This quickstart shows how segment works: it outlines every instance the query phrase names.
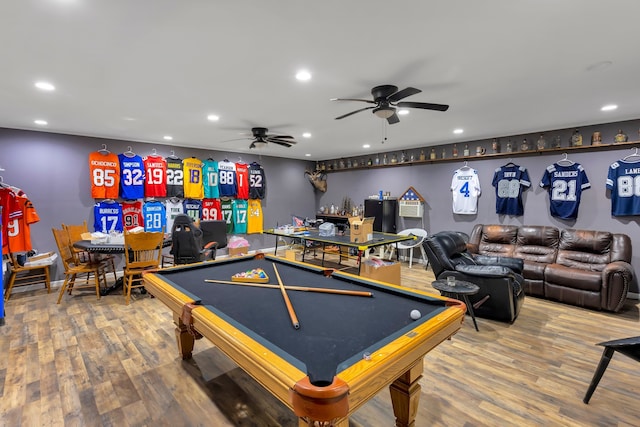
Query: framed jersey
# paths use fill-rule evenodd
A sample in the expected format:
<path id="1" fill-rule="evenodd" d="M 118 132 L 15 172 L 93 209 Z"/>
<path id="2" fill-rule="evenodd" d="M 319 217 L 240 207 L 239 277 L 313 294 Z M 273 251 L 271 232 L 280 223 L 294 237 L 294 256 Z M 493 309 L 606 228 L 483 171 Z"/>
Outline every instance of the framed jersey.
<path id="1" fill-rule="evenodd" d="M 583 167 L 578 163 L 566 160 L 571 164 L 562 165 L 558 162 L 547 167 L 540 182 L 540 186 L 548 191 L 550 202 L 550 214 L 555 217 L 565 219 L 573 219 L 577 218 L 582 192 L 591 186 Z"/>
<path id="2" fill-rule="evenodd" d="M 123 232 L 122 213 L 122 206 L 118 203 L 114 201 L 101 201 L 94 206 L 94 231 L 108 234 L 112 232 Z"/>
<path id="3" fill-rule="evenodd" d="M 609 166 L 606 187 L 610 191 L 611 201 L 611 214 L 614 216 L 627 216 L 640 215 L 640 162 L 628 162 L 624 160 L 618 160 Z"/>
<path id="4" fill-rule="evenodd" d="M 166 197 L 167 187 L 166 183 L 167 171 L 167 162 L 162 156 L 156 155 L 150 155 L 143 158 L 143 162 L 145 170 L 145 197 Z"/>
<path id="5" fill-rule="evenodd" d="M 184 178 L 183 163 L 182 159 L 167 157 L 167 197 L 173 197 L 184 198 Z"/>
<path id="6" fill-rule="evenodd" d="M 524 211 L 522 199 L 522 195 L 524 191 L 531 186 L 531 184 L 527 169 L 511 162 L 495 170 L 492 184 L 496 192 L 496 214 L 511 215 L 517 216 L 523 215 Z"/>
<path id="7" fill-rule="evenodd" d="M 91 196 L 95 199 L 101 199 L 103 198 L 114 199 L 118 198 L 120 189 L 120 163 L 117 155 L 106 151 L 97 151 L 89 154 L 89 168 L 91 180 Z"/>
<path id="8" fill-rule="evenodd" d="M 453 213 L 468 215 L 477 213 L 477 204 L 481 191 L 477 170 L 464 166 L 454 172 L 450 189 L 452 190 L 453 206 Z"/>
<path id="9" fill-rule="evenodd" d="M 183 160 L 184 184 L 184 197 L 194 199 L 203 199 L 204 195 L 203 188 L 203 183 L 202 168 L 203 164 L 202 161 L 194 157 L 191 157 Z"/>
<path id="10" fill-rule="evenodd" d="M 256 162 L 252 162 L 248 167 L 249 179 L 249 199 L 264 199 L 266 194 L 266 176 L 264 170 L 261 165 Z"/>
<path id="11" fill-rule="evenodd" d="M 140 199 L 144 197 L 144 191 L 145 175 L 143 161 L 141 157 L 135 154 L 129 155 L 122 153 L 118 155 L 120 168 L 120 197 L 123 199 L 128 199 L 132 200 L 136 199 Z"/>

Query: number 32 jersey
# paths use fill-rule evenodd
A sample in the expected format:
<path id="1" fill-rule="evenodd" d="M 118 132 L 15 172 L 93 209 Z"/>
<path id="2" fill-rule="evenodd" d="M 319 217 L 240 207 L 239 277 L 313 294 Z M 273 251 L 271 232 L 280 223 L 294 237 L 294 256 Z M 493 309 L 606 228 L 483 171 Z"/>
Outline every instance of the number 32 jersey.
<path id="1" fill-rule="evenodd" d="M 575 163 L 568 165 L 562 165 L 555 163 L 546 168 L 540 184 L 541 187 L 548 190 L 550 201 L 550 213 L 552 216 L 564 219 L 573 219 L 577 218 L 578 210 L 580 203 L 582 191 L 590 188 L 590 183 L 582 165 Z"/>
<path id="2" fill-rule="evenodd" d="M 453 214 L 477 214 L 477 202 L 480 195 L 481 191 L 477 170 L 468 167 L 464 167 L 455 171 L 452 179 L 451 188 L 453 199 Z"/>
<path id="3" fill-rule="evenodd" d="M 632 163 L 619 160 L 610 165 L 606 182 L 606 188 L 611 191 L 611 212 L 613 216 L 625 216 L 640 215 L 640 163 Z"/>

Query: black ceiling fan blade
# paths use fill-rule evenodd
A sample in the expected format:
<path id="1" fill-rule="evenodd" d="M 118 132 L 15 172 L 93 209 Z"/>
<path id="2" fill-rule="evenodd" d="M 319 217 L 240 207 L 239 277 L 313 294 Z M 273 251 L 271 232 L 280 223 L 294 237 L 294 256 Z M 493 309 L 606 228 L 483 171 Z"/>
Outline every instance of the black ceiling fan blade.
<path id="1" fill-rule="evenodd" d="M 372 107 L 367 107 L 357 110 L 351 112 L 341 116 L 334 118 L 337 120 L 342 119 L 357 113 L 367 110 L 372 109 L 377 107 L 373 106 L 370 106 Z"/>
<path id="2" fill-rule="evenodd" d="M 408 87 L 395 93 L 391 95 L 387 98 L 390 102 L 396 102 L 409 96 L 422 92 L 420 89 L 415 88 L 411 87 Z"/>
<path id="3" fill-rule="evenodd" d="M 354 101 L 370 103 L 375 104 L 376 102 L 372 100 L 363 99 L 347 98 L 332 98 L 331 101 Z"/>
<path id="4" fill-rule="evenodd" d="M 288 139 L 294 139 L 294 137 L 289 135 L 270 134 L 268 134 L 266 135 L 266 137 L 271 138 Z"/>
<path id="5" fill-rule="evenodd" d="M 238 141 L 245 140 L 250 140 L 253 138 L 249 137 L 240 137 L 242 138 L 237 138 L 220 141 L 217 142 L 222 143 Z"/>
<path id="6" fill-rule="evenodd" d="M 387 118 L 388 123 L 391 124 L 395 124 L 400 122 L 398 115 L 394 112 L 391 116 Z"/>
<path id="7" fill-rule="evenodd" d="M 432 110 L 439 111 L 447 111 L 450 105 L 440 104 L 427 103 L 417 102 L 400 102 L 395 105 L 400 108 L 415 108 Z"/>
<path id="8" fill-rule="evenodd" d="M 287 147 L 291 147 L 294 143 L 295 145 L 295 141 L 286 141 L 274 139 L 267 140 L 269 141 L 267 142 L 272 143 Z"/>
<path id="9" fill-rule="evenodd" d="M 298 142 L 292 139 L 283 139 L 277 136 L 269 136 L 265 138 L 265 141 L 270 142 L 281 142 L 290 144 L 294 144 Z"/>

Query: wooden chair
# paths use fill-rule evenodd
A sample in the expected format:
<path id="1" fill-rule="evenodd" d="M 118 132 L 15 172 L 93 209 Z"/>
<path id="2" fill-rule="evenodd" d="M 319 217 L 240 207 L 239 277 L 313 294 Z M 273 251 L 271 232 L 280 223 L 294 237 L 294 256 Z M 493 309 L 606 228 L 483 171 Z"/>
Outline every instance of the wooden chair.
<path id="1" fill-rule="evenodd" d="M 100 284 L 106 285 L 106 279 L 104 267 L 102 263 L 93 261 L 85 262 L 80 261 L 78 256 L 74 253 L 68 232 L 64 228 L 60 229 L 53 228 L 52 230 L 64 268 L 65 279 L 61 288 L 57 302 L 59 305 L 66 290 L 70 295 L 73 289 L 90 288 L 94 288 L 96 293 L 97 299 L 100 299 Z M 75 284 L 79 277 L 84 275 L 84 283 L 80 285 Z"/>
<path id="2" fill-rule="evenodd" d="M 5 301 L 9 300 L 14 286 L 22 286 L 43 283 L 49 294 L 50 292 L 50 264 L 45 265 L 23 266 L 18 263 L 17 255 L 13 253 L 9 253 L 9 270 L 10 274 L 4 294 Z"/>
<path id="3" fill-rule="evenodd" d="M 115 281 L 117 281 L 117 278 L 114 257 L 115 256 L 106 254 L 91 253 L 75 248 L 72 245 L 71 249 L 79 258 L 79 262 L 103 262 L 108 268 L 108 272 L 112 273 Z M 66 230 L 69 235 L 69 239 L 71 243 L 82 240 L 82 233 L 89 233 L 87 222 L 85 221 L 81 224 L 68 225 L 62 224 L 62 228 Z"/>
<path id="4" fill-rule="evenodd" d="M 131 289 L 143 287 L 143 283 L 142 274 L 146 271 L 160 268 L 164 235 L 164 232 L 150 232 L 130 233 L 125 230 L 124 236 L 125 252 L 125 259 L 126 263 L 124 273 L 124 283 L 123 290 L 127 306 L 130 301 Z"/>

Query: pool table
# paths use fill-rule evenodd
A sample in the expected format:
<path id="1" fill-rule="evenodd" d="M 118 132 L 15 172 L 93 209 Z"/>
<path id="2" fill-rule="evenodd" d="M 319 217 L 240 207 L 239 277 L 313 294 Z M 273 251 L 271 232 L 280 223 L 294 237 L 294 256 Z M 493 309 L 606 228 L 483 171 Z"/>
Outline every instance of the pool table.
<path id="1" fill-rule="evenodd" d="M 463 302 L 420 291 L 366 279 L 354 275 L 269 255 L 256 254 L 163 269 L 144 275 L 145 288 L 173 312 L 179 351 L 184 360 L 191 357 L 195 339 L 206 337 L 246 372 L 299 416 L 299 425 L 333 425 L 348 427 L 348 416 L 389 384 L 397 426 L 413 426 L 417 411 L 424 355 L 460 330 L 466 309 Z M 265 271 L 273 288 L 205 282 L 209 280 L 231 281 L 232 275 L 258 268 Z M 299 321 L 299 329 L 293 326 L 276 274 L 276 270 L 284 287 L 302 287 L 370 292 L 370 297 L 288 289 L 286 293 Z M 411 310 L 418 310 L 422 316 L 415 321 L 410 316 Z"/>

